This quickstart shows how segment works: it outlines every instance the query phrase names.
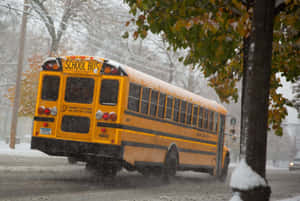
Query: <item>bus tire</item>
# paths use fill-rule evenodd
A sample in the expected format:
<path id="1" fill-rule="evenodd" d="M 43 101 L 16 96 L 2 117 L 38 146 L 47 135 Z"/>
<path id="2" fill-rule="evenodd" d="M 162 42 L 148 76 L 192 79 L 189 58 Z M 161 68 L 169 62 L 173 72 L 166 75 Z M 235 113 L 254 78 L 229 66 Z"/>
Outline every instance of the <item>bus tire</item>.
<path id="1" fill-rule="evenodd" d="M 169 182 L 170 178 L 175 176 L 176 174 L 178 163 L 178 156 L 177 151 L 175 147 L 172 147 L 168 153 L 167 153 L 163 168 L 162 173 L 163 179 L 165 182 Z"/>
<path id="2" fill-rule="evenodd" d="M 224 167 L 222 168 L 221 175 L 218 176 L 217 179 L 222 182 L 225 182 L 227 178 L 228 173 L 228 169 L 230 161 L 229 155 L 227 154 L 224 161 Z"/>
<path id="3" fill-rule="evenodd" d="M 142 168 L 137 171 L 140 172 L 143 176 L 147 178 L 151 176 L 152 173 L 150 168 L 148 167 L 144 167 L 146 168 Z"/>

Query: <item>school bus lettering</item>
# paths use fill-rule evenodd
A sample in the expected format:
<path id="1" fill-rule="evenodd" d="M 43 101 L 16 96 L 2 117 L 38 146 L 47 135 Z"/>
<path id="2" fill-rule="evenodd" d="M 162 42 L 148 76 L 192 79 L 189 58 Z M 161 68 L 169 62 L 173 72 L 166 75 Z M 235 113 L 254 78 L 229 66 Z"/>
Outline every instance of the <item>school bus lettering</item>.
<path id="1" fill-rule="evenodd" d="M 160 175 L 168 178 L 175 175 L 177 170 L 191 170 L 205 172 L 215 175 L 221 178 L 226 178 L 229 160 L 229 150 L 224 145 L 225 120 L 227 111 L 222 105 L 182 89 L 113 61 L 102 58 L 83 56 L 66 56 L 48 60 L 42 65 L 34 121 L 31 145 L 32 149 L 37 149 L 50 155 L 70 157 L 79 161 L 85 162 L 88 169 L 100 169 L 103 176 L 115 176 L 118 170 L 125 167 L 129 170 L 136 170 L 145 175 Z"/>
<path id="2" fill-rule="evenodd" d="M 93 61 L 70 60 L 66 60 L 64 61 L 63 62 L 63 71 L 69 73 L 99 73 L 102 65 L 103 64 L 97 61 L 91 60 Z"/>

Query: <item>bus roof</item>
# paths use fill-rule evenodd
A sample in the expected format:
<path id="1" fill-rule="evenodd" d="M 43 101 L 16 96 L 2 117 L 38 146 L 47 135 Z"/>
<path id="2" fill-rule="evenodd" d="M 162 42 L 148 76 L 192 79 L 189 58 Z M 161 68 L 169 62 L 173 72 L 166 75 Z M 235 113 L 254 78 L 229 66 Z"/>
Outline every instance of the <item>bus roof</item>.
<path id="1" fill-rule="evenodd" d="M 194 103 L 214 111 L 217 111 L 223 114 L 227 114 L 227 111 L 223 105 L 217 103 L 216 101 L 207 99 L 179 87 L 170 84 L 166 82 L 145 73 L 141 72 L 123 64 L 110 60 L 106 60 L 107 62 L 108 63 L 118 67 L 120 66 L 128 75 L 130 82 L 133 82 L 140 85 L 148 87 L 173 96 L 189 102 Z"/>

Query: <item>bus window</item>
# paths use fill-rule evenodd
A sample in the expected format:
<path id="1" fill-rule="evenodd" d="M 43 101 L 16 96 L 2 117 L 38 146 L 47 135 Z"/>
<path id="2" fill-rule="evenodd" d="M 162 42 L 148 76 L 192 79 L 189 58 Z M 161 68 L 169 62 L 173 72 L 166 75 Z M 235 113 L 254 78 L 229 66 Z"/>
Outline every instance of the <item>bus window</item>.
<path id="1" fill-rule="evenodd" d="M 149 113 L 148 112 L 149 100 L 150 91 L 150 88 L 143 88 L 142 93 L 141 108 L 141 112 L 145 114 Z"/>
<path id="2" fill-rule="evenodd" d="M 167 98 L 167 102 L 166 117 L 167 119 L 171 119 L 172 113 L 173 98 L 174 97 L 168 96 Z"/>
<path id="3" fill-rule="evenodd" d="M 207 129 L 208 127 L 208 111 L 206 108 L 204 111 L 204 129 Z"/>
<path id="4" fill-rule="evenodd" d="M 195 126 L 197 125 L 198 109 L 198 105 L 194 105 L 193 114 L 193 120 L 192 125 Z"/>
<path id="5" fill-rule="evenodd" d="M 156 116 L 157 105 L 158 97 L 158 92 L 154 90 L 152 90 L 151 95 L 150 110 L 150 115 L 155 116 Z"/>
<path id="6" fill-rule="evenodd" d="M 88 104 L 92 103 L 93 98 L 94 84 L 94 79 L 90 78 L 69 77 L 68 77 L 67 80 L 65 96 L 65 101 L 69 102 L 78 103 L 83 103 Z"/>
<path id="7" fill-rule="evenodd" d="M 159 102 L 158 115 L 161 119 L 162 118 L 164 117 L 165 105 L 166 95 L 162 93 L 160 93 L 159 100 Z"/>
<path id="8" fill-rule="evenodd" d="M 214 112 L 212 111 L 208 112 L 210 113 L 209 118 L 209 129 L 212 130 L 213 130 L 213 125 L 214 121 L 213 123 L 214 117 Z"/>
<path id="9" fill-rule="evenodd" d="M 225 116 L 224 115 L 220 115 L 220 119 L 219 123 L 220 121 L 219 126 L 219 132 L 223 134 L 225 129 Z"/>
<path id="10" fill-rule="evenodd" d="M 138 112 L 139 110 L 139 106 L 140 94 L 141 86 L 140 86 L 136 84 L 130 83 L 130 86 L 128 100 L 128 109 L 134 111 Z"/>
<path id="11" fill-rule="evenodd" d="M 42 86 L 42 94 L 41 98 L 44 100 L 52 101 L 56 101 L 58 97 L 59 88 L 60 78 L 57 76 L 44 76 Z"/>
<path id="12" fill-rule="evenodd" d="M 215 112 L 214 119 L 214 129 L 213 129 L 216 133 L 217 129 L 218 119 L 218 114 L 219 113 Z"/>
<path id="13" fill-rule="evenodd" d="M 101 84 L 100 99 L 100 104 L 105 105 L 116 105 L 118 100 L 119 82 L 120 81 L 116 80 L 103 79 Z"/>
<path id="14" fill-rule="evenodd" d="M 192 110 L 192 104 L 190 103 L 188 103 L 187 112 L 187 124 L 191 124 Z"/>
<path id="15" fill-rule="evenodd" d="M 180 121 L 180 122 L 185 123 L 185 119 L 186 115 L 185 112 L 186 114 L 186 101 L 182 101 L 181 106 Z"/>
<path id="16" fill-rule="evenodd" d="M 175 99 L 174 106 L 173 119 L 174 121 L 178 121 L 179 119 L 179 110 L 180 100 L 176 98 Z"/>
<path id="17" fill-rule="evenodd" d="M 67 132 L 85 133 L 88 133 L 90 128 L 90 119 L 87 117 L 70 116 L 66 115 L 64 116 L 63 117 L 61 126 L 61 130 Z"/>
<path id="18" fill-rule="evenodd" d="M 203 128 L 203 109 L 204 108 L 200 107 L 199 114 L 198 126 L 199 128 Z"/>

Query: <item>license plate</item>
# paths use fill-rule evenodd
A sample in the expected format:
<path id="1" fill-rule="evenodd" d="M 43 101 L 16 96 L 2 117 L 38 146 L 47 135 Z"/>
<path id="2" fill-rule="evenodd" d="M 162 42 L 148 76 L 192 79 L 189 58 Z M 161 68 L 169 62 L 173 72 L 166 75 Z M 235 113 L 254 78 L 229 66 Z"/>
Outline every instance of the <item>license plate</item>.
<path id="1" fill-rule="evenodd" d="M 51 134 L 51 128 L 40 128 L 40 134 L 44 134 L 49 135 Z"/>

